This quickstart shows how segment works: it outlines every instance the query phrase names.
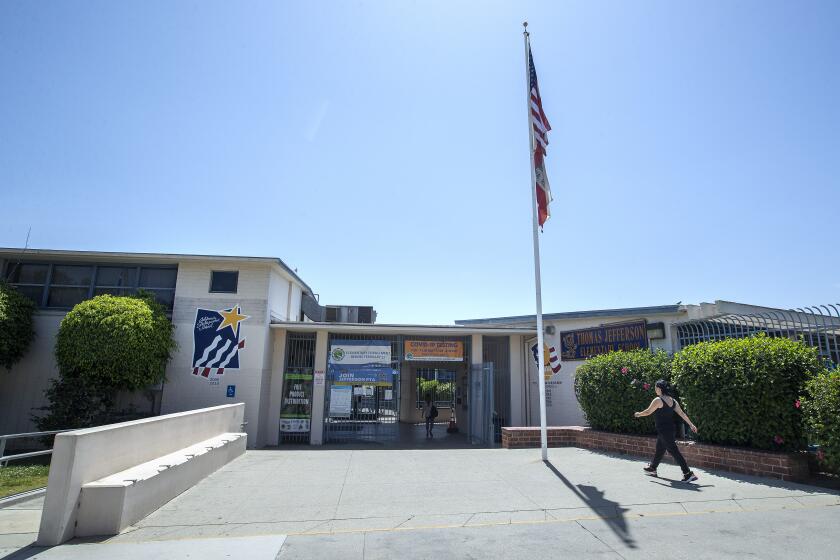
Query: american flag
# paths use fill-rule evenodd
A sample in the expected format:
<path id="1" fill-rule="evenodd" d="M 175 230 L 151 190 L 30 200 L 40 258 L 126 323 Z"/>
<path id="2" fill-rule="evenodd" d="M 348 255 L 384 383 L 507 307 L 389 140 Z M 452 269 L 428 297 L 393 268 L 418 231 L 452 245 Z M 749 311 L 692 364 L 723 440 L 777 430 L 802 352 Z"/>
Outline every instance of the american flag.
<path id="1" fill-rule="evenodd" d="M 534 140 L 534 151 L 533 155 L 536 185 L 536 194 L 538 205 L 538 219 L 541 227 L 550 216 L 549 205 L 552 199 L 550 188 L 544 164 L 544 157 L 547 153 L 546 149 L 548 144 L 548 132 L 552 129 L 543 110 L 536 72 L 531 51 L 529 46 L 528 52 L 530 84 L 530 119 Z"/>

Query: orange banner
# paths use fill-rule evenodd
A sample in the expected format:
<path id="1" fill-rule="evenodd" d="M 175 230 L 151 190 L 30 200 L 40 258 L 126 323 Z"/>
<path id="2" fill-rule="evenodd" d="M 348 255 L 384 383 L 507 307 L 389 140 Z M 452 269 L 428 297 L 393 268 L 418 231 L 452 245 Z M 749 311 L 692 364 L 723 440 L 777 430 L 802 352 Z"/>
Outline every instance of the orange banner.
<path id="1" fill-rule="evenodd" d="M 463 343 L 459 341 L 405 341 L 405 361 L 463 361 L 464 357 L 464 352 Z"/>

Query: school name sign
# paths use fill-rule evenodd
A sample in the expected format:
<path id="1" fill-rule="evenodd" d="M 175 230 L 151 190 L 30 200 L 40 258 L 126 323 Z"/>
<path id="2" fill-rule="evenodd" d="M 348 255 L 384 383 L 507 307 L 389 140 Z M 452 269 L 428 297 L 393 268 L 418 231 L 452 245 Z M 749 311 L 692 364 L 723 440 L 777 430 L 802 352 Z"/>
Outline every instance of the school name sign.
<path id="1" fill-rule="evenodd" d="M 604 354 L 614 351 L 625 351 L 648 348 L 649 346 L 645 320 L 613 326 L 591 328 L 561 333 L 561 359 L 566 360 L 583 360 L 593 356 Z"/>

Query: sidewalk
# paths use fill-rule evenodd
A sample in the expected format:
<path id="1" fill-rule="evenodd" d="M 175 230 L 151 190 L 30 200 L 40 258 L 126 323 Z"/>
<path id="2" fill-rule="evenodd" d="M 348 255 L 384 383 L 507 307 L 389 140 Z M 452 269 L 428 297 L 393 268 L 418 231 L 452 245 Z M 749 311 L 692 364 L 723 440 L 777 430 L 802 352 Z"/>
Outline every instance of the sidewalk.
<path id="1" fill-rule="evenodd" d="M 286 537 L 280 558 L 313 558 L 430 557 L 447 552 L 449 557 L 502 554 L 513 558 L 530 550 L 531 559 L 549 551 L 611 557 L 683 557 L 677 553 L 688 542 L 684 557 L 696 558 L 742 547 L 761 557 L 782 557 L 783 550 L 809 551 L 810 558 L 828 557 L 835 528 L 840 521 L 840 498 L 835 492 L 793 483 L 696 471 L 701 479 L 693 485 L 679 482 L 679 468 L 665 463 L 659 470 L 664 478 L 652 479 L 641 474 L 642 461 L 574 448 L 550 449 L 550 465 L 539 460 L 539 450 L 466 449 L 366 450 L 318 449 L 250 451 L 120 535 L 90 545 L 58 547 L 44 552 L 30 547 L 12 558 L 76 558 L 95 550 L 115 555 L 128 544 L 273 535 Z M 33 542 L 35 534 L 9 530 L 12 514 L 0 519 L 0 553 Z M 35 504 L 19 504 L 17 527 L 37 531 Z M 673 538 L 683 532 L 688 540 Z"/>

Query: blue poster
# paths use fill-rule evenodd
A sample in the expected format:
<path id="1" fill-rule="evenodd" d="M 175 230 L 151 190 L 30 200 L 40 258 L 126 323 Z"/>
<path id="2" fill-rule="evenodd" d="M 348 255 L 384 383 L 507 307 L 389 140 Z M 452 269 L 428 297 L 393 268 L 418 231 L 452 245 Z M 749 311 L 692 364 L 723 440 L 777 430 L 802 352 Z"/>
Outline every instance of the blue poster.
<path id="1" fill-rule="evenodd" d="M 240 323 L 250 317 L 241 314 L 241 309 L 238 305 L 229 309 L 213 310 L 197 308 L 193 336 L 194 348 L 192 364 L 193 368 L 193 375 L 209 378 L 210 374 L 222 375 L 226 369 L 239 369 L 239 353 L 245 346 L 245 338 L 240 336 Z"/>
<path id="2" fill-rule="evenodd" d="M 328 373 L 333 384 L 356 385 L 370 385 L 391 386 L 393 382 L 394 371 L 391 366 L 391 344 L 387 341 L 334 340 L 331 344 L 329 358 Z"/>

